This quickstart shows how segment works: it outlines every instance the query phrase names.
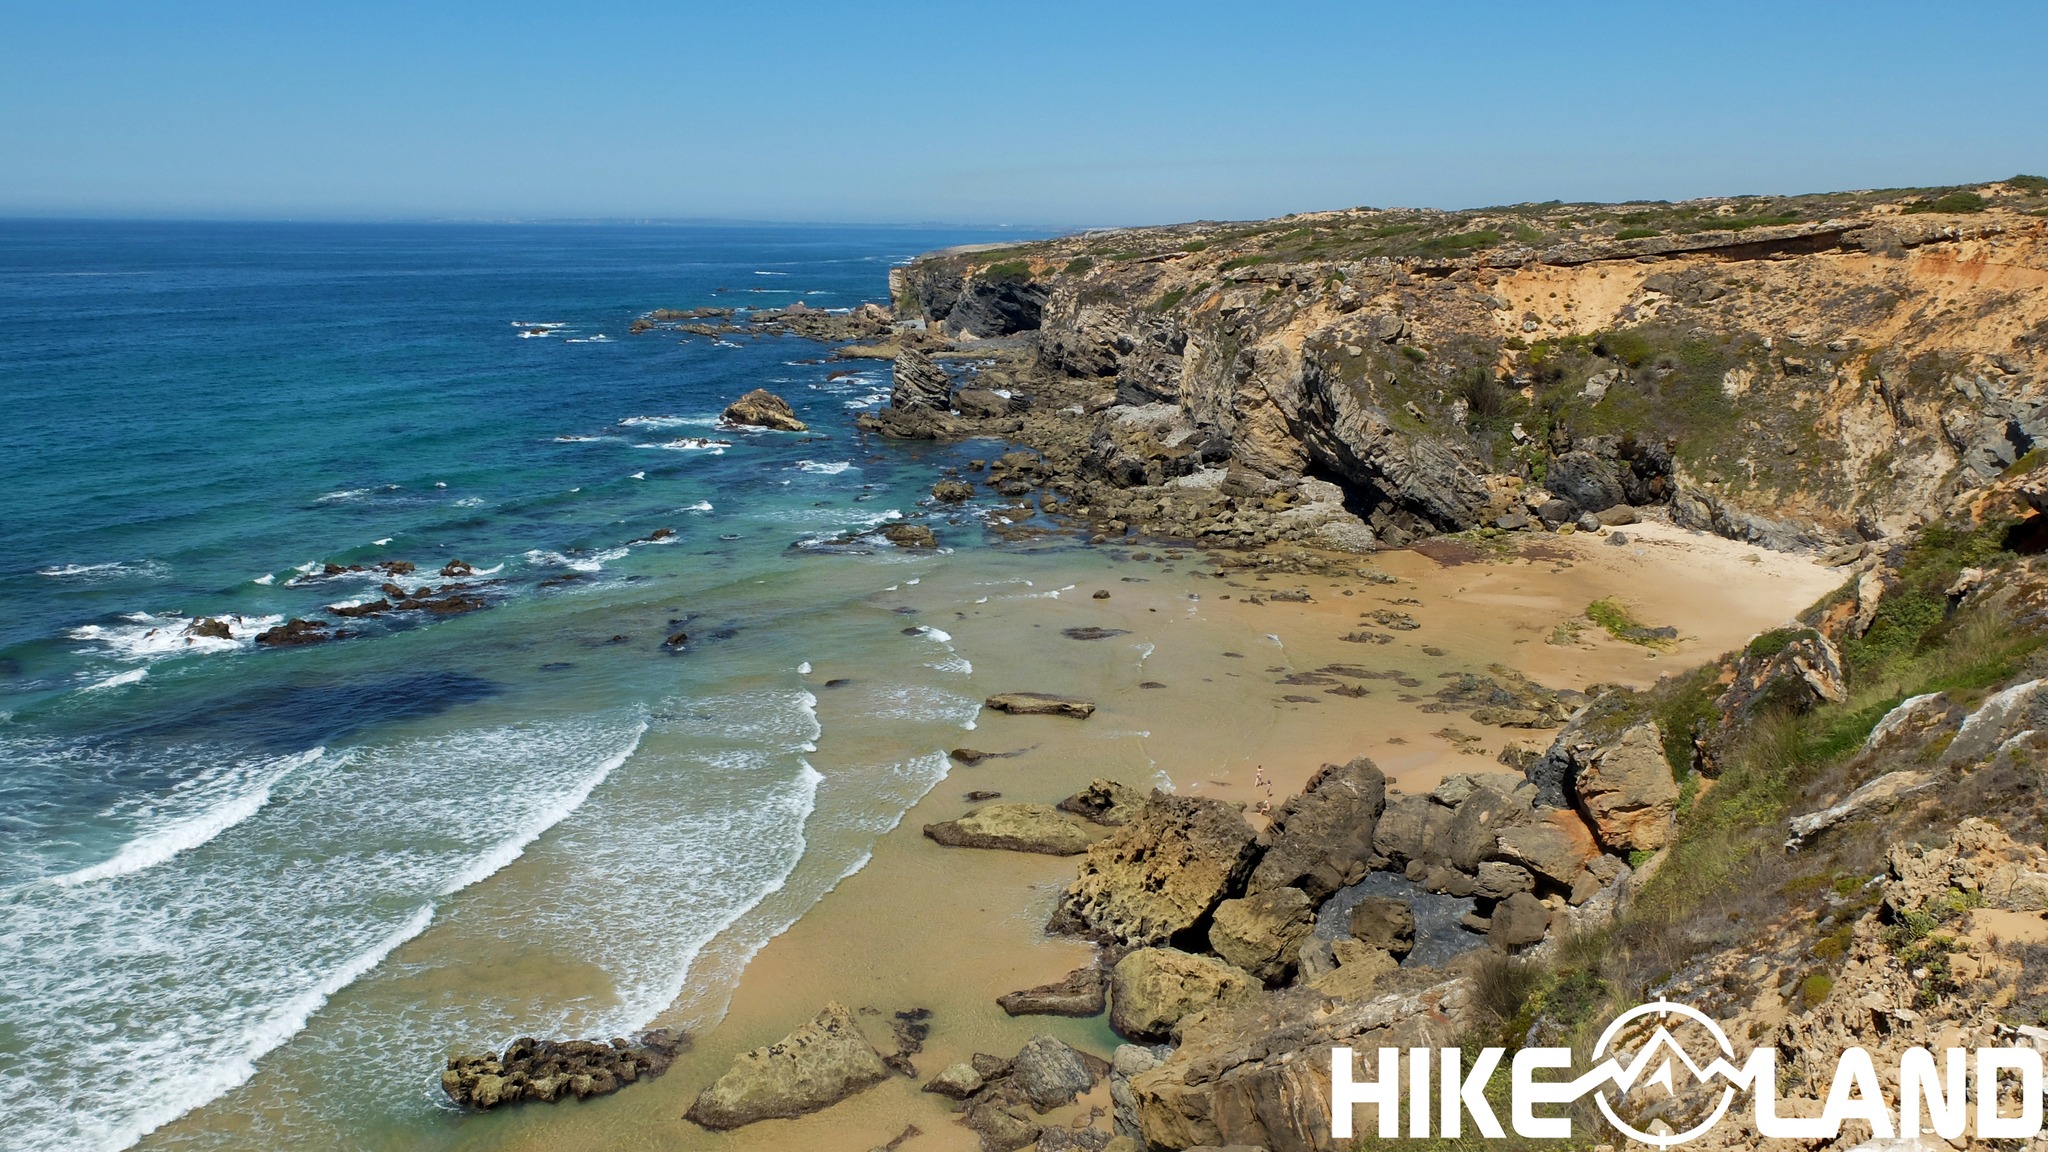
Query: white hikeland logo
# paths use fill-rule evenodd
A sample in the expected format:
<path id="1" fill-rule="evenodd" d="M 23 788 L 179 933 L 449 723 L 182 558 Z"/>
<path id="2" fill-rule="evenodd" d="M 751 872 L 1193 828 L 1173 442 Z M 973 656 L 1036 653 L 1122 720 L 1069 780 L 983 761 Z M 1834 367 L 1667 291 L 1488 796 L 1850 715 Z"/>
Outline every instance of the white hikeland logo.
<path id="1" fill-rule="evenodd" d="M 1914 1137 L 1925 1129 L 1946 1140 L 1960 1140 L 1973 1117 L 1978 1139 L 2032 1139 L 2043 1131 L 2043 1059 L 2033 1046 L 1939 1050 L 1911 1047 L 1898 1056 L 1896 1101 L 1887 1101 L 1871 1053 L 1854 1045 L 1840 1051 L 1818 1115 L 1780 1115 L 1777 1091 L 1778 1050 L 1769 1045 L 1756 1049 L 1739 1065 L 1730 1039 L 1711 1017 L 1688 1005 L 1661 1000 L 1625 1011 L 1608 1025 L 1592 1048 L 1592 1068 L 1571 1079 L 1538 1079 L 1538 1070 L 1569 1071 L 1576 1061 L 1570 1048 L 1530 1047 L 1515 1052 L 1510 1062 L 1509 1122 L 1516 1134 L 1524 1139 L 1570 1138 L 1573 1120 L 1556 1109 L 1591 1095 L 1602 1116 L 1622 1135 L 1663 1150 L 1697 1139 L 1723 1121 L 1742 1090 L 1751 1092 L 1756 1133 L 1768 1139 L 1835 1140 L 1847 1120 L 1863 1121 L 1874 1138 Z M 1499 1047 L 1481 1048 L 1468 1073 L 1461 1048 L 1378 1049 L 1375 1080 L 1357 1080 L 1350 1047 L 1332 1049 L 1331 1136 L 1351 1138 L 1355 1105 L 1375 1105 L 1380 1139 L 1399 1137 L 1404 1098 L 1409 1138 L 1460 1137 L 1467 1118 L 1485 1138 L 1506 1137 L 1486 1090 L 1507 1051 Z M 1624 1108 L 1632 1092 L 1652 1089 L 1663 1094 Z M 1817 1085 L 1826 1069 L 1812 1069 L 1806 1078 Z"/>

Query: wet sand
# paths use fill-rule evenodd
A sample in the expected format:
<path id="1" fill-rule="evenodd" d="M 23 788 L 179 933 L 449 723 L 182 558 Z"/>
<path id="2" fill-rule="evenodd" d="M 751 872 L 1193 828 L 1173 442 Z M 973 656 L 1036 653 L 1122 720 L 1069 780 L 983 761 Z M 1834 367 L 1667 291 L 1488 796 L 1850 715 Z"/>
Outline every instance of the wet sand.
<path id="1" fill-rule="evenodd" d="M 1782 623 L 1840 582 L 1839 571 L 1664 525 L 1628 526 L 1626 547 L 1587 535 L 1520 539 L 1522 555 L 1385 553 L 1366 562 L 1399 582 L 1219 573 L 1199 552 L 1139 561 L 1105 550 L 1069 551 L 1060 582 L 1048 586 L 1046 557 L 998 553 L 951 565 L 919 585 L 877 595 L 878 607 L 916 609 L 914 619 L 950 632 L 981 693 L 1027 689 L 1085 696 L 1100 706 L 1089 721 L 983 713 L 961 744 L 1010 756 L 959 765 L 876 844 L 871 861 L 751 957 L 713 947 L 700 964 L 745 969 L 733 994 L 686 998 L 661 1020 L 695 1032 L 697 1044 L 662 1079 L 592 1103 L 521 1107 L 463 1122 L 458 1146 L 524 1149 L 873 1149 L 915 1124 L 914 1152 L 975 1148 L 975 1135 L 953 1121 L 949 1102 L 900 1077 L 817 1115 L 710 1134 L 679 1117 L 739 1051 L 775 1041 L 834 999 L 858 1011 L 879 1048 L 890 1050 L 889 1013 L 917 1007 L 933 1010 L 932 1034 L 916 1063 L 923 1078 L 977 1051 L 1007 1055 L 1042 1032 L 1105 1055 L 1117 1042 L 1103 1019 L 1007 1018 L 992 1002 L 1001 993 L 1057 979 L 1089 958 L 1088 946 L 1042 934 L 1055 894 L 1073 875 L 1076 859 L 941 847 L 920 835 L 923 825 L 963 814 L 967 790 L 1001 791 L 1005 800 L 1053 802 L 1100 776 L 1254 805 L 1254 773 L 1262 767 L 1276 801 L 1292 794 L 1321 763 L 1370 755 L 1400 790 L 1427 790 L 1449 772 L 1503 770 L 1494 757 L 1506 743 L 1546 744 L 1552 732 L 1483 728 L 1462 714 L 1421 711 L 1442 675 L 1504 664 L 1553 689 L 1612 681 L 1645 687 Z M 889 731 L 864 716 L 854 695 L 818 688 L 824 736 L 813 762 L 823 774 L 892 746 Z M 1562 645 L 1557 628 L 1606 595 L 1620 597 L 1644 624 L 1677 626 L 1682 638 L 1663 653 L 1619 642 L 1588 625 Z M 1360 699 L 1274 681 L 1331 663 L 1404 673 L 1414 687 L 1374 678 Z M 1374 610 L 1407 612 L 1419 626 L 1382 645 L 1343 641 Z M 1108 1102 L 1100 1091 L 1046 1121 L 1082 1123 Z M 1124 629 L 1108 639 L 1069 640 L 1062 628 Z M 812 680 L 860 676 L 860 668 L 816 667 Z M 1299 589 L 1311 602 L 1271 601 L 1271 591 Z M 1477 739 L 1458 743 L 1437 734 L 1449 727 Z"/>

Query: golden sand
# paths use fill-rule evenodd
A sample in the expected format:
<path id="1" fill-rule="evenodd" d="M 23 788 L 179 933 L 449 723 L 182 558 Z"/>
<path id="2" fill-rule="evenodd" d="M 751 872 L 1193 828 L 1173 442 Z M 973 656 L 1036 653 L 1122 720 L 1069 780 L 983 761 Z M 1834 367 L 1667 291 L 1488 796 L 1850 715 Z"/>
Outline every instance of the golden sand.
<path id="1" fill-rule="evenodd" d="M 696 1046 L 661 1080 L 591 1103 L 517 1108 L 464 1123 L 462 1146 L 521 1149 L 869 1150 L 915 1124 L 914 1152 L 974 1149 L 974 1135 L 953 1121 L 949 1102 L 900 1077 L 814 1116 L 710 1134 L 680 1119 L 691 1100 L 743 1050 L 775 1041 L 833 999 L 859 1010 L 877 1046 L 889 1050 L 889 1013 L 916 1007 L 934 1011 L 932 1035 L 915 1063 L 926 1076 L 977 1051 L 1007 1055 L 1041 1032 L 1104 1054 L 1117 1042 L 1101 1019 L 1007 1018 L 992 1002 L 1000 993 L 1057 979 L 1090 957 L 1087 945 L 1045 937 L 1040 928 L 1076 860 L 939 846 L 921 836 L 922 825 L 961 815 L 967 790 L 1000 791 L 1007 800 L 1054 802 L 1100 775 L 1253 805 L 1267 794 L 1253 783 L 1261 768 L 1276 800 L 1291 794 L 1322 763 L 1370 755 L 1401 790 L 1427 790 L 1449 772 L 1501 769 L 1494 757 L 1511 740 L 1541 745 L 1551 734 L 1479 727 L 1462 714 L 1422 711 L 1442 674 L 1504 664 L 1554 689 L 1614 681 L 1643 687 L 1779 625 L 1838 583 L 1840 574 L 1794 558 L 1658 524 L 1627 526 L 1628 546 L 1587 535 L 1525 539 L 1524 553 L 1445 563 L 1416 552 L 1383 553 L 1370 562 L 1400 583 L 1215 573 L 1199 554 L 1118 563 L 1100 551 L 1076 552 L 1067 579 L 1048 587 L 1044 559 L 979 558 L 877 599 L 920 609 L 918 619 L 951 632 L 979 691 L 1053 691 L 1096 700 L 1100 710 L 1088 721 L 985 713 L 961 743 L 1006 756 L 953 772 L 876 845 L 871 861 L 750 959 L 732 996 L 689 1001 L 665 1019 L 697 1033 Z M 1619 597 L 1643 623 L 1677 626 L 1682 639 L 1663 653 L 1617 641 L 1588 625 L 1566 644 L 1557 628 L 1606 596 Z M 825 737 L 813 764 L 830 777 L 835 755 L 869 752 L 889 736 L 819 691 Z M 1274 681 L 1335 662 L 1404 673 L 1417 687 L 1376 678 L 1362 699 Z M 1420 626 L 1383 645 L 1345 642 L 1374 610 L 1407 612 Z M 1108 1108 L 1101 1091 L 1046 1120 L 1080 1124 Z M 1126 631 L 1104 640 L 1069 640 L 1060 630 L 1088 626 Z M 1313 602 L 1270 601 L 1269 592 L 1307 590 Z M 818 667 L 816 681 L 861 670 Z M 1458 743 L 1439 734 L 1448 728 L 1477 739 Z"/>

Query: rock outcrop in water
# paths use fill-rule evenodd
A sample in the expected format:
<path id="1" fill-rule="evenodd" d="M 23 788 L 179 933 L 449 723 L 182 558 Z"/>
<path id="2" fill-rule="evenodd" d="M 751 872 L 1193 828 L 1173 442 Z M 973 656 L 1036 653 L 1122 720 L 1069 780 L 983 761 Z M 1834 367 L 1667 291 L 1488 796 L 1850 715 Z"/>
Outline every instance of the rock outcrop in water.
<path id="1" fill-rule="evenodd" d="M 786 401 L 766 389 L 755 389 L 742 396 L 725 409 L 721 418 L 728 424 L 744 427 L 758 427 L 772 430 L 798 432 L 807 431 L 809 427 L 796 416 Z"/>
<path id="2" fill-rule="evenodd" d="M 665 1028 L 644 1032 L 635 1039 L 549 1041 L 532 1038 L 519 1038 L 503 1052 L 451 1057 L 440 1081 L 445 1094 L 458 1105 L 483 1111 L 522 1102 L 551 1102 L 605 1095 L 668 1070 L 677 1053 L 688 1046 L 688 1038 Z"/>

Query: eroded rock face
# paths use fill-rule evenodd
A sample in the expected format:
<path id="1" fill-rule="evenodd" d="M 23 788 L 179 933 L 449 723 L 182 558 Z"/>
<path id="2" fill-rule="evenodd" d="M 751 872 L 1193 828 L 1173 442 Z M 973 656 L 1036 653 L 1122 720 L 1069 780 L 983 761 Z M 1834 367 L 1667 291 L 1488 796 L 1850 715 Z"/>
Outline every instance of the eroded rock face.
<path id="1" fill-rule="evenodd" d="M 684 1117 L 706 1128 L 724 1131 L 768 1118 L 790 1118 L 822 1109 L 885 1080 L 890 1073 L 880 1054 L 863 1035 L 845 1006 L 830 1002 L 816 1017 L 776 1043 L 741 1054 L 726 1073 L 701 1093 Z"/>
<path id="2" fill-rule="evenodd" d="M 1110 998 L 1110 1023 L 1119 1034 L 1135 1040 L 1171 1040 L 1179 1022 L 1190 1014 L 1255 995 L 1262 986 L 1257 978 L 1221 960 L 1168 948 L 1141 948 L 1123 957 L 1112 972 Z"/>
<path id="3" fill-rule="evenodd" d="M 1279 1152 L 1314 1152 L 1330 1149 L 1330 1047 L 1346 1044 L 1360 1056 L 1359 1078 L 1370 1078 L 1378 1047 L 1435 1047 L 1452 1043 L 1462 1026 L 1473 989 L 1468 980 L 1455 979 L 1414 991 L 1385 993 L 1360 1000 L 1325 1000 L 1319 989 L 1271 993 L 1191 1023 L 1180 1047 L 1157 1066 L 1131 1076 L 1129 1085 L 1136 1124 L 1149 1147 L 1171 1149 L 1244 1144 Z"/>
<path id="4" fill-rule="evenodd" d="M 678 1052 L 688 1046 L 688 1038 L 667 1028 L 643 1032 L 634 1042 L 618 1038 L 609 1043 L 588 1040 L 552 1041 L 522 1037 L 501 1053 L 451 1057 L 441 1079 L 444 1092 L 457 1104 L 482 1111 L 525 1101 L 552 1102 L 571 1097 L 579 1099 L 608 1094 L 630 1084 L 665 1072 Z"/>
<path id="5" fill-rule="evenodd" d="M 1315 929 L 1315 904 L 1298 888 L 1276 888 L 1242 898 L 1224 901 L 1217 906 L 1209 932 L 1210 947 L 1224 960 L 1273 986 L 1284 982 L 1295 969 L 1300 945 Z"/>
<path id="6" fill-rule="evenodd" d="M 1218 903 L 1240 890 L 1255 860 L 1255 834 L 1237 810 L 1219 801 L 1155 792 L 1129 823 L 1089 849 L 1076 880 L 1061 894 L 1047 930 L 1139 946 L 1164 944 L 1185 938 L 1212 913 Z"/>
<path id="7" fill-rule="evenodd" d="M 1093 837 L 1083 828 L 1049 805 L 1026 803 L 991 804 L 973 810 L 956 820 L 924 825 L 924 836 L 947 846 L 1005 850 L 1063 856 L 1079 854 L 1087 849 Z"/>
<path id="8" fill-rule="evenodd" d="M 1361 878 L 1373 853 L 1375 832 L 1385 803 L 1385 777 L 1369 759 L 1359 758 L 1344 765 L 1325 765 L 1306 783 L 1303 792 L 1285 801 L 1275 812 L 1261 839 L 1266 848 L 1249 882 L 1249 892 L 1258 893 L 1288 888 L 1300 889 L 1313 904 L 1322 902 L 1338 889 Z"/>
<path id="9" fill-rule="evenodd" d="M 784 431 L 801 432 L 807 430 L 807 425 L 796 417 L 788 403 L 777 395 L 765 389 L 755 389 L 736 400 L 723 411 L 722 418 L 728 424 Z"/>
<path id="10" fill-rule="evenodd" d="M 1010 1076 L 1024 1092 L 1034 1108 L 1041 1112 L 1069 1103 L 1077 1096 L 1093 1087 L 1100 1075 L 1079 1051 L 1054 1037 L 1041 1035 L 1027 1042 L 1011 1062 Z"/>
<path id="11" fill-rule="evenodd" d="M 897 410 L 928 409 L 944 412 L 951 409 L 952 382 L 946 372 L 925 354 L 906 347 L 900 352 L 894 364 L 890 407 Z"/>
<path id="12" fill-rule="evenodd" d="M 1389 800 L 1375 829 L 1374 850 L 1397 868 L 1414 861 L 1432 861 L 1442 858 L 1438 848 L 1454 814 L 1451 807 L 1434 801 L 1430 795 L 1401 795 Z"/>
<path id="13" fill-rule="evenodd" d="M 1760 712 L 1780 708 L 1803 713 L 1824 702 L 1839 702 L 1847 698 L 1847 676 L 1838 650 L 1828 638 L 1814 629 L 1803 629 L 1785 641 L 1779 649 L 1764 656 L 1747 651 L 1735 663 L 1732 681 L 1715 702 L 1716 719 L 1704 735 L 1702 750 L 1708 771 L 1717 770 L 1738 737 L 1749 730 Z"/>
<path id="14" fill-rule="evenodd" d="M 1643 721 L 1624 730 L 1613 742 L 1588 756 L 1572 782 L 1578 807 L 1603 847 L 1612 852 L 1661 849 L 1669 842 L 1679 789 L 1663 753 L 1661 732 L 1655 721 Z"/>
<path id="15" fill-rule="evenodd" d="M 1583 818 L 1573 808 L 1538 809 L 1536 819 L 1516 825 L 1500 833 L 1497 841 L 1500 856 L 1525 867 L 1538 876 L 1562 887 L 1571 888 L 1580 878 L 1589 863 L 1600 854 L 1599 846 Z"/>

